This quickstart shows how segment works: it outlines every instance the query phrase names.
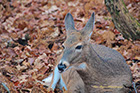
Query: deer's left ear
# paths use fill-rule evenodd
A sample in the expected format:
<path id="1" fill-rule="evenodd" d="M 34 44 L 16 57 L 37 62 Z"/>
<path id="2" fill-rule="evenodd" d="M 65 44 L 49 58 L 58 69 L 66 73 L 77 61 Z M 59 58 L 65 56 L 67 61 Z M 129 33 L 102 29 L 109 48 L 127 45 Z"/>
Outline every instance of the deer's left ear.
<path id="1" fill-rule="evenodd" d="M 93 31 L 94 24 L 95 20 L 95 16 L 94 12 L 93 12 L 85 27 L 81 30 L 82 35 L 86 37 L 90 37 Z"/>

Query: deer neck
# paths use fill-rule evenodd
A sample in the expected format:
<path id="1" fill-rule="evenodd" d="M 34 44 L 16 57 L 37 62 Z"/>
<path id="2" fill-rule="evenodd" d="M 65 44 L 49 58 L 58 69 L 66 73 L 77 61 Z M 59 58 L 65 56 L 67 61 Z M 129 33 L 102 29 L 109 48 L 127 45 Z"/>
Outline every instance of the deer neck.
<path id="1" fill-rule="evenodd" d="M 90 67 L 89 72 L 91 68 L 91 73 L 94 72 L 94 73 L 98 73 L 99 76 L 103 76 L 109 74 L 113 73 L 112 72 L 112 70 L 109 66 L 107 62 L 104 61 L 106 60 L 104 60 L 100 57 L 101 56 L 97 54 L 96 50 L 93 50 L 95 49 L 91 46 L 93 45 L 89 43 L 87 46 L 89 48 L 85 48 L 88 50 L 86 50 L 84 56 L 85 54 L 85 58 L 87 65 L 88 63 L 89 68 L 88 66 L 89 69 Z"/>
<path id="2" fill-rule="evenodd" d="M 88 65 L 89 64 L 94 65 L 99 64 L 97 65 L 102 64 L 104 63 L 104 61 L 97 53 L 95 49 L 94 51 L 94 47 L 93 49 L 92 44 L 89 43 L 86 47 L 86 50 L 84 51 L 85 59 Z"/>

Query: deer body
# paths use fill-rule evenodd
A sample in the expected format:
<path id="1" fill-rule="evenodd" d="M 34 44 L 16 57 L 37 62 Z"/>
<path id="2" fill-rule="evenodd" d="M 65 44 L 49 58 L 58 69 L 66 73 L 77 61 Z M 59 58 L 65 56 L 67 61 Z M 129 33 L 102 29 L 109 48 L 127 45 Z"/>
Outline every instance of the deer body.
<path id="1" fill-rule="evenodd" d="M 131 86 L 132 77 L 131 76 L 131 72 L 129 68 L 126 64 L 124 59 L 121 55 L 121 54 L 116 51 L 111 49 L 104 46 L 98 45 L 90 45 L 86 47 L 88 47 L 83 54 L 84 54 L 83 59 L 87 64 L 87 66 L 85 70 L 79 70 L 77 71 L 84 82 L 86 91 L 85 93 L 128 93 L 130 90 L 124 87 L 124 85 L 127 86 Z M 93 86 L 109 86 L 113 87 L 111 89 L 97 88 L 91 87 Z M 121 87 L 123 88 L 120 88 Z"/>
<path id="2" fill-rule="evenodd" d="M 132 81 L 132 77 L 131 72 L 128 65 L 126 64 L 125 60 L 120 53 L 110 48 L 101 45 L 91 44 L 90 41 L 90 37 L 92 33 L 94 24 L 94 12 L 91 16 L 85 27 L 81 30 L 76 30 L 74 26 L 73 16 L 69 13 L 68 13 L 65 18 L 65 26 L 67 33 L 67 38 L 63 45 L 64 45 L 64 49 L 63 53 L 58 65 L 55 67 L 60 71 L 58 72 L 61 77 L 66 79 L 62 79 L 66 85 L 68 89 L 74 90 L 74 91 L 79 89 L 77 88 L 76 90 L 73 87 L 73 83 L 68 82 L 69 80 L 73 82 L 75 82 L 74 87 L 76 87 L 81 84 L 80 89 L 84 89 L 83 92 L 67 92 L 70 93 L 128 93 L 129 89 L 125 87 L 127 87 L 131 86 Z M 76 78 L 72 77 L 73 74 L 68 74 L 72 72 L 70 71 L 75 72 Z M 78 80 L 79 77 L 79 82 Z"/>
<path id="3" fill-rule="evenodd" d="M 71 14 L 69 13 L 68 13 L 65 18 L 65 26 L 67 33 L 67 38 L 65 42 L 64 41 L 64 46 L 65 48 L 63 52 L 63 55 L 58 65 L 58 69 L 63 73 L 69 66 L 73 66 L 76 64 L 81 64 L 82 62 L 86 62 L 87 65 L 85 69 L 83 70 L 77 70 L 78 73 L 82 79 L 84 83 L 86 88 L 85 93 L 126 93 L 130 90 L 129 89 L 124 87 L 127 86 L 131 86 L 132 80 L 131 72 L 129 68 L 121 54 L 114 50 L 110 48 L 108 48 L 104 46 L 93 44 L 90 43 L 90 37 L 92 33 L 94 24 L 94 12 L 91 16 L 85 27 L 81 30 L 76 30 L 74 24 L 73 18 Z M 110 88 L 106 89 L 102 88 L 96 88 L 92 86 L 120 86 L 117 88 Z"/>

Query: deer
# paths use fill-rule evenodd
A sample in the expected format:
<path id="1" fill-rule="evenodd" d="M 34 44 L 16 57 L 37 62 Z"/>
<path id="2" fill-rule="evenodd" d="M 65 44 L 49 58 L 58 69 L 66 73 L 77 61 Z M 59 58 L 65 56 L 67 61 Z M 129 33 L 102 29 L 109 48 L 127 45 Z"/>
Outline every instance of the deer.
<path id="1" fill-rule="evenodd" d="M 71 89 L 72 92 L 66 92 L 69 93 L 129 93 L 130 89 L 129 88 L 132 84 L 132 76 L 131 71 L 124 58 L 119 52 L 108 47 L 102 45 L 94 44 L 90 42 L 90 37 L 93 31 L 93 29 L 95 21 L 95 16 L 94 12 L 93 12 L 90 18 L 85 26 L 82 30 L 79 30 L 75 29 L 75 25 L 74 20 L 71 14 L 69 12 L 65 17 L 65 23 L 66 35 L 67 37 L 63 44 L 63 48 L 64 48 L 59 61 L 54 70 L 53 74 L 51 74 L 51 82 L 50 86 L 53 90 L 55 88 L 57 83 L 59 82 L 60 89 L 64 88 L 67 90 Z M 81 89 L 83 90 L 79 92 L 75 92 L 79 90 Z M 49 78 L 47 78 L 43 80 L 45 81 Z M 67 81 L 71 81 L 75 83 L 72 83 Z M 75 87 L 79 87 L 80 88 L 75 88 Z M 73 74 L 69 73 L 73 72 Z M 74 75 L 75 77 L 71 76 Z"/>

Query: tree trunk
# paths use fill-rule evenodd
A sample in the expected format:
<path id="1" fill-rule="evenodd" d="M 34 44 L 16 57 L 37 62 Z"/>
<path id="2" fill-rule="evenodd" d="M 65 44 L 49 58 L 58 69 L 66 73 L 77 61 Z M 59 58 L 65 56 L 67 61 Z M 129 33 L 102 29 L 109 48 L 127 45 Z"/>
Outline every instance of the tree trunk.
<path id="1" fill-rule="evenodd" d="M 116 28 L 117 28 L 119 32 L 121 32 L 124 37 L 124 38 L 128 39 L 137 40 L 135 39 L 140 39 L 140 23 L 134 18 L 130 15 L 125 5 L 123 0 L 105 0 L 105 5 L 106 3 L 107 8 L 110 13 L 112 17 L 113 23 L 114 23 Z"/>

